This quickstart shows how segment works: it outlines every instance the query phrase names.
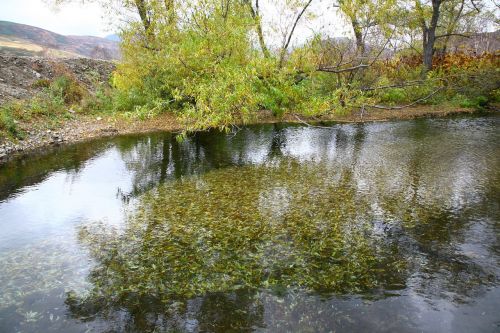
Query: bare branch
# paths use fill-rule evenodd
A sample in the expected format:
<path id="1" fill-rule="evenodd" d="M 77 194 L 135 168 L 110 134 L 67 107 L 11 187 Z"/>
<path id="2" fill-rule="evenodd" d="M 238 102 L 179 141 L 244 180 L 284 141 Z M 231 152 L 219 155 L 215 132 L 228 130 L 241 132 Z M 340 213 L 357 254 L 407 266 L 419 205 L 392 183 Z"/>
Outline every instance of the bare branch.
<path id="1" fill-rule="evenodd" d="M 471 0 L 471 3 L 475 10 L 476 10 L 479 14 L 480 10 L 475 3 L 474 0 Z"/>
<path id="2" fill-rule="evenodd" d="M 370 64 L 371 65 L 373 65 L 379 58 L 383 52 L 393 36 L 396 29 L 397 28 L 394 28 L 391 33 L 387 40 L 376 56 Z"/>
<path id="3" fill-rule="evenodd" d="M 340 69 L 336 69 L 341 66 L 335 67 L 322 67 L 318 68 L 318 71 L 328 72 L 332 73 L 336 73 L 351 72 L 360 69 L 369 67 L 369 65 L 365 64 L 361 64 L 359 65 L 347 68 Z"/>
<path id="4" fill-rule="evenodd" d="M 435 36 L 435 39 L 447 37 L 454 36 L 459 36 L 467 38 L 471 38 L 471 36 L 469 35 L 467 35 L 459 33 L 449 33 L 447 34 L 439 35 Z"/>
<path id="5" fill-rule="evenodd" d="M 304 6 L 299 14 L 295 20 L 295 21 L 290 32 L 281 52 L 280 57 L 279 67 L 281 68 L 283 63 L 284 57 L 286 53 L 286 51 L 290 43 L 294 33 L 294 31 L 300 20 L 300 19 L 303 15 L 309 6 L 312 2 L 312 0 L 309 0 Z"/>

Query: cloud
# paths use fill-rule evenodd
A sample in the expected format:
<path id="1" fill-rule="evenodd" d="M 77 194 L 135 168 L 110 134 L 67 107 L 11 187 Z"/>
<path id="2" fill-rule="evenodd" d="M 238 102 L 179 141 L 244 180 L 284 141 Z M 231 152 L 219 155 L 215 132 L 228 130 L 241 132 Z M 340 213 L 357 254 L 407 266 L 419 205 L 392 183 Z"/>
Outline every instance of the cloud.
<path id="1" fill-rule="evenodd" d="M 42 0 L 1 0 L 0 9 L 0 20 L 10 21 L 35 26 L 61 34 L 66 35 L 83 35 L 104 36 L 110 33 L 106 26 L 104 18 L 105 14 L 101 8 L 95 4 L 87 4 L 74 3 L 62 5 L 57 11 Z"/>

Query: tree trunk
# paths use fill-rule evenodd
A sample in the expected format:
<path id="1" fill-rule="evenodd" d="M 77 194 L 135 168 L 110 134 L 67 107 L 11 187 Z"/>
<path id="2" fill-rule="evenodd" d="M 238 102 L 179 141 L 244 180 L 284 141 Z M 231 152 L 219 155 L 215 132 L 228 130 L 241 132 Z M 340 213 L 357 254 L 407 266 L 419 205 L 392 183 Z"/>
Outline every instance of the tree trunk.
<path id="1" fill-rule="evenodd" d="M 246 1 L 249 7 L 251 15 L 255 23 L 256 30 L 258 37 L 260 46 L 265 58 L 269 58 L 270 57 L 270 53 L 265 43 L 262 27 L 260 15 L 259 10 L 259 0 L 256 0 L 256 6 L 255 10 L 251 1 Z"/>
<path id="2" fill-rule="evenodd" d="M 146 0 L 135 0 L 135 5 L 143 26 L 146 39 L 146 47 L 151 47 L 152 43 L 154 39 L 154 36 L 151 30 L 151 19 L 149 16 Z"/>
<path id="3" fill-rule="evenodd" d="M 356 46 L 358 54 L 362 56 L 365 52 L 365 42 L 364 44 L 362 29 L 359 24 L 357 20 L 352 18 L 351 20 L 351 24 L 354 32 L 356 42 Z"/>
<path id="4" fill-rule="evenodd" d="M 432 70 L 432 65 L 433 57 L 435 49 L 434 50 L 435 38 L 435 31 L 432 31 L 428 28 L 426 28 L 424 33 L 423 46 L 423 60 L 424 68 L 425 72 Z"/>
<path id="5" fill-rule="evenodd" d="M 260 16 L 256 18 L 257 22 L 256 24 L 257 34 L 259 39 L 259 43 L 261 48 L 264 55 L 264 57 L 268 58 L 270 57 L 270 53 L 265 43 L 262 27 L 260 20 Z"/>
<path id="6" fill-rule="evenodd" d="M 151 23 L 148 15 L 147 8 L 145 1 L 146 0 L 135 0 L 135 4 L 140 18 L 144 28 L 146 34 L 148 34 Z"/>
<path id="7" fill-rule="evenodd" d="M 435 51 L 436 31 L 437 26 L 440 14 L 440 7 L 443 0 L 432 0 L 432 14 L 431 21 L 428 27 L 424 24 L 422 28 L 423 30 L 423 63 L 425 72 L 432 70 L 432 64 L 433 56 Z"/>
<path id="8" fill-rule="evenodd" d="M 164 0 L 164 5 L 167 12 L 168 22 L 168 23 L 173 24 L 175 24 L 175 15 L 176 17 L 175 10 L 175 5 L 174 0 Z"/>

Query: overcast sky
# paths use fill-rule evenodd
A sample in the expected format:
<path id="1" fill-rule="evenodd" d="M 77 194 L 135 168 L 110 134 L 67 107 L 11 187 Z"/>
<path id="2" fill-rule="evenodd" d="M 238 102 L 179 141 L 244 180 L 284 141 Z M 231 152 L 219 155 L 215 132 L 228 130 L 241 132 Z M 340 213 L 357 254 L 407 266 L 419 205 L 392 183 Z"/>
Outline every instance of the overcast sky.
<path id="1" fill-rule="evenodd" d="M 96 4 L 88 4 L 82 5 L 77 3 L 62 5 L 59 10 L 55 10 L 42 0 L 0 0 L 0 20 L 11 21 L 18 23 L 26 24 L 38 27 L 65 35 L 82 35 L 105 36 L 112 33 L 107 28 L 104 17 L 103 11 Z"/>
<path id="2" fill-rule="evenodd" d="M 110 20 L 106 19 L 104 11 L 96 4 L 88 4 L 83 5 L 78 1 L 60 6 L 57 10 L 46 3 L 51 0 L 0 0 L 0 20 L 12 21 L 18 23 L 27 24 L 65 35 L 90 35 L 103 37 L 113 33 L 109 25 Z M 294 41 L 299 42 L 311 36 L 313 31 L 321 30 L 331 36 L 342 36 L 349 33 L 349 28 L 344 25 L 334 10 L 328 7 L 329 1 L 316 0 L 309 10 L 311 12 L 326 14 L 310 22 L 303 19 L 297 28 Z M 269 19 L 275 23 L 279 23 L 282 18 L 279 7 L 273 8 L 266 6 L 266 1 L 263 1 L 264 20 Z M 280 36 L 268 37 L 268 41 L 271 45 L 280 43 Z M 290 22 L 284 26 L 290 26 Z"/>

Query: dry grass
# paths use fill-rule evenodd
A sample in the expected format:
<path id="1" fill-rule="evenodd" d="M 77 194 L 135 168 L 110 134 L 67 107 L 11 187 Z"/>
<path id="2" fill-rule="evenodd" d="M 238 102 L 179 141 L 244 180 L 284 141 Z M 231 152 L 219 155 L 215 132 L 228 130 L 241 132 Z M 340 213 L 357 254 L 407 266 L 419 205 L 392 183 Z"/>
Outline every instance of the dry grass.
<path id="1" fill-rule="evenodd" d="M 0 36 L 0 50 L 4 47 L 6 54 L 9 49 L 11 52 L 15 52 L 16 50 L 23 51 L 27 52 L 32 55 L 43 55 L 49 58 L 81 58 L 82 56 L 78 54 L 66 51 L 50 48 L 44 47 L 40 45 L 22 39 L 16 38 L 8 38 Z"/>

